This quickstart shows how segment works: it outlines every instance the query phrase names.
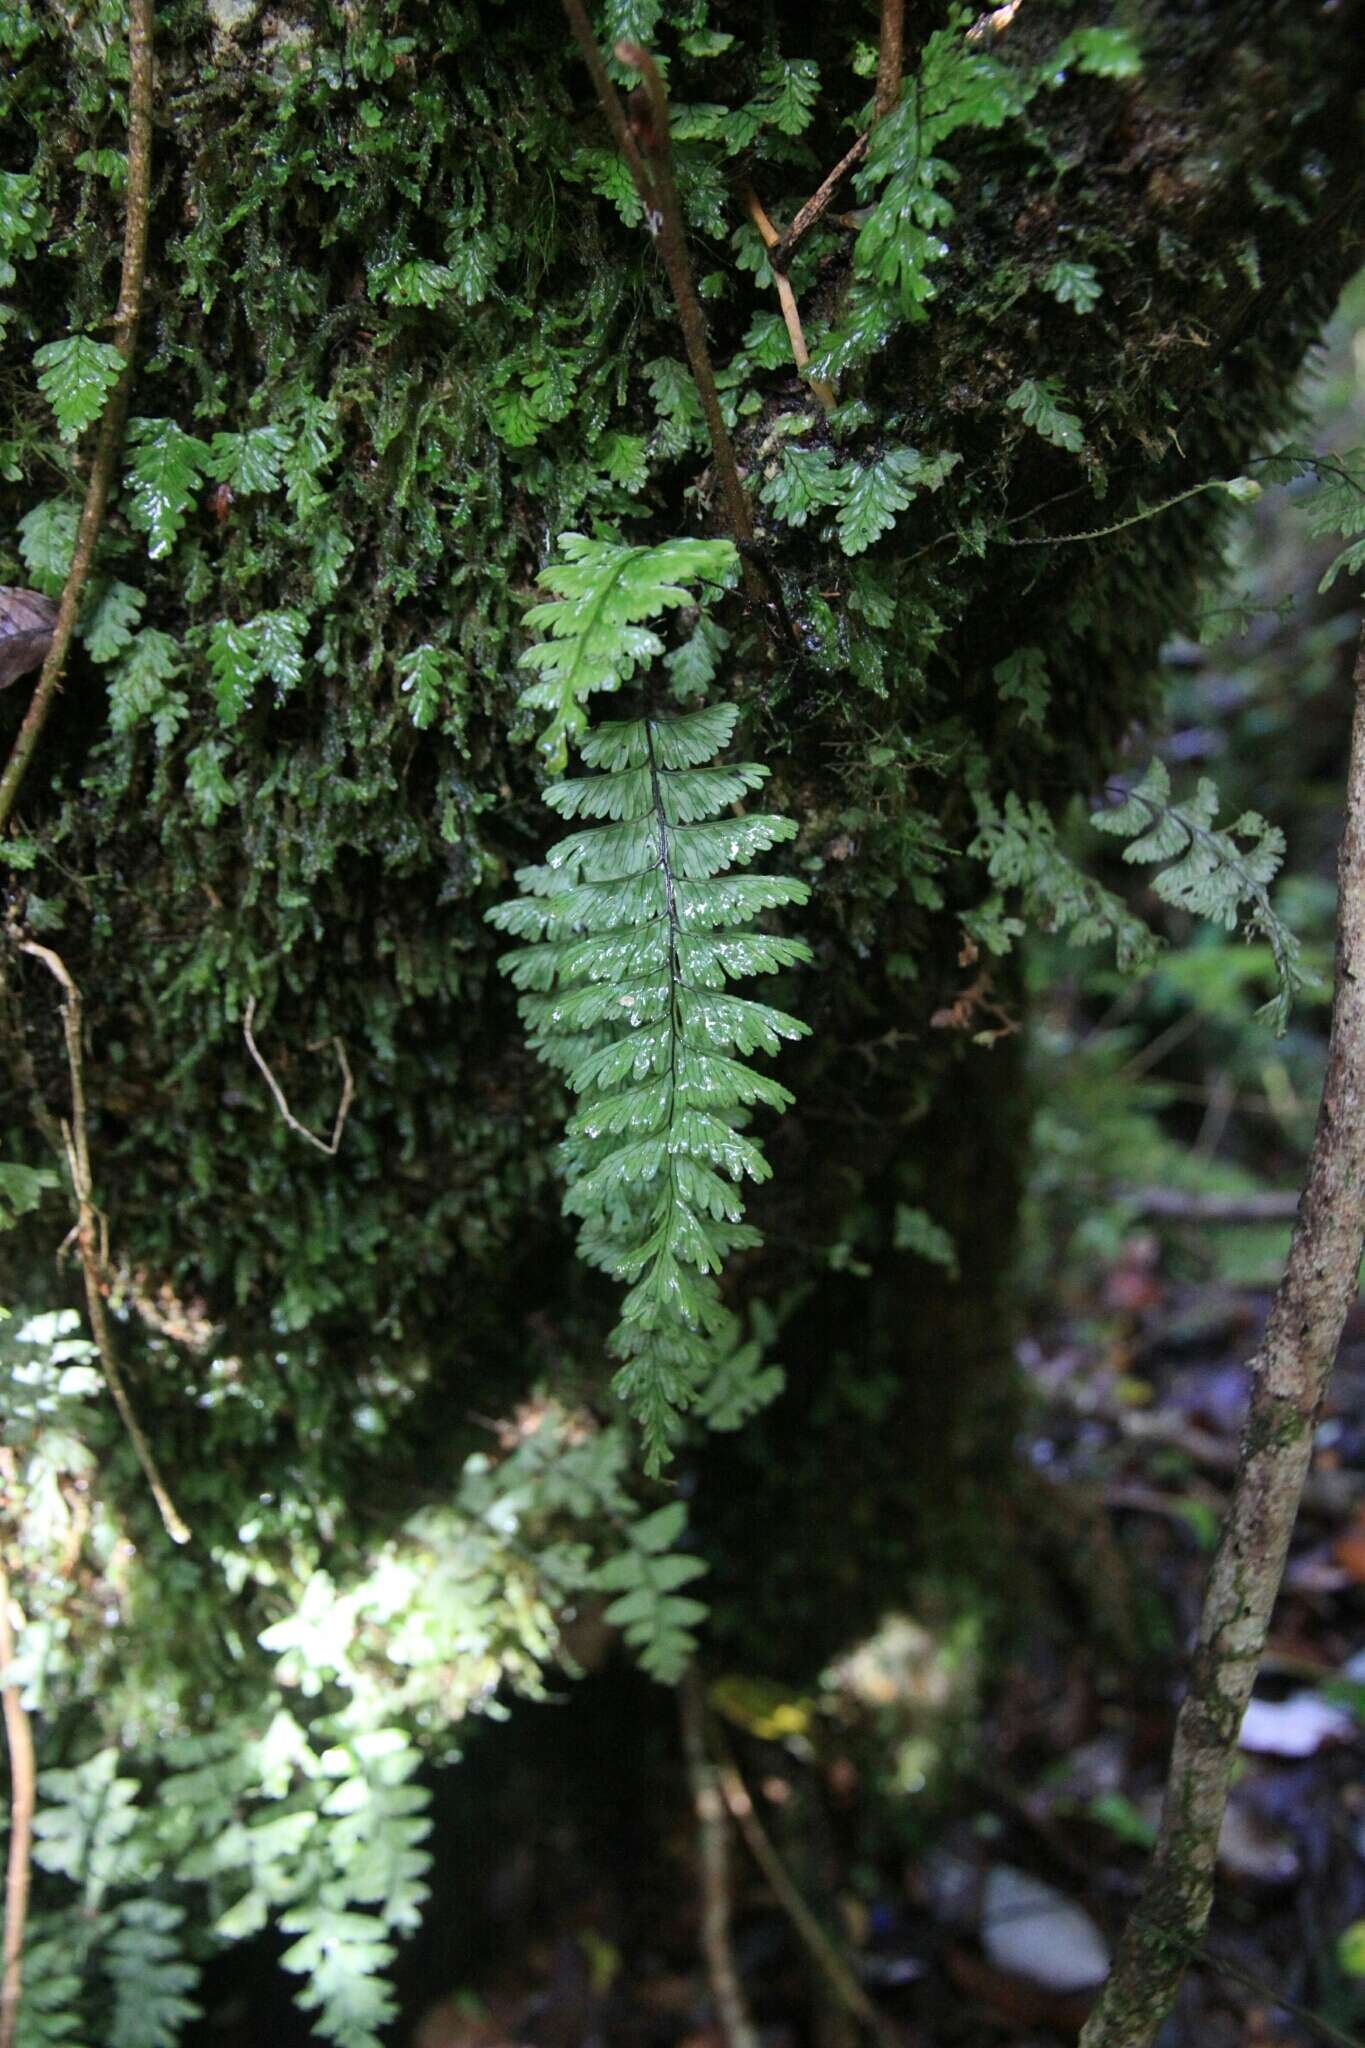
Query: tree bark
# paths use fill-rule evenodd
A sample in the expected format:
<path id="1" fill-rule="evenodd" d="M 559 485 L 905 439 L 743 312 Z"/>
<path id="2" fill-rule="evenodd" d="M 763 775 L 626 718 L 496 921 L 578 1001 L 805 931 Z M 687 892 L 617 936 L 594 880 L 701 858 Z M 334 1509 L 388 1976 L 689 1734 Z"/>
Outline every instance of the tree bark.
<path id="1" fill-rule="evenodd" d="M 1178 1717 L 1160 1832 L 1144 1891 L 1125 1931 L 1111 1977 L 1082 2035 L 1082 2048 L 1149 2048 L 1173 2002 L 1182 1974 L 1202 1938 L 1211 1908 L 1218 1843 L 1241 1725 L 1261 1659 L 1312 1452 L 1314 1427 L 1357 1282 L 1365 1233 L 1365 632 L 1354 674 L 1355 698 L 1345 817 L 1339 860 L 1336 978 L 1326 1076 L 1306 1182 L 1286 1266 L 1252 1370 L 1252 1394 L 1232 1497 L 1206 1590 L 1189 1688 Z"/>

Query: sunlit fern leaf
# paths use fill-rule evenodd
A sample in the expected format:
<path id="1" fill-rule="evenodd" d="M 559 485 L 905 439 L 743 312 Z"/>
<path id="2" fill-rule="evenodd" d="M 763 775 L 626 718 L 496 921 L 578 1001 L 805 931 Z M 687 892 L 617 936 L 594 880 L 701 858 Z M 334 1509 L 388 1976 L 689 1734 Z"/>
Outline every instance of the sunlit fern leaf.
<path id="1" fill-rule="evenodd" d="M 663 642 L 646 622 L 668 611 L 697 603 L 696 585 L 727 587 L 737 576 L 739 555 L 729 540 L 678 539 L 655 546 L 629 546 L 570 533 L 560 537 L 561 558 L 541 572 L 540 583 L 554 595 L 526 613 L 526 624 L 547 636 L 522 654 L 522 664 L 536 676 L 522 691 L 521 703 L 529 710 L 550 715 L 537 741 L 547 766 L 556 774 L 565 768 L 569 743 L 578 744 L 587 729 L 586 699 L 594 692 L 618 690 L 640 667 L 664 654 Z"/>
<path id="2" fill-rule="evenodd" d="M 630 1286 L 610 1347 L 622 1362 L 615 1385 L 641 1425 L 652 1470 L 664 1462 L 684 1411 L 697 1403 L 738 1333 L 716 1283 L 728 1254 L 759 1240 L 744 1220 L 743 1184 L 769 1178 L 761 1145 L 743 1128 L 752 1105 L 781 1111 L 792 1098 L 745 1060 L 805 1034 L 806 1026 L 784 1011 L 729 991 L 735 980 L 800 966 L 811 958 L 803 941 L 753 929 L 753 919 L 770 910 L 805 903 L 808 885 L 794 879 L 728 873 L 793 835 L 792 824 L 777 815 L 733 816 L 732 805 L 767 779 L 758 764 L 715 765 L 735 726 L 734 706 L 715 706 L 685 714 L 603 724 L 584 741 L 583 757 L 596 774 L 552 785 L 546 799 L 561 815 L 601 820 L 552 847 L 543 865 L 520 871 L 521 895 L 489 913 L 496 927 L 524 941 L 500 963 L 520 991 L 520 1011 L 539 1057 L 565 1074 L 578 1099 L 562 1149 L 566 1213 L 579 1219 L 581 1255 Z"/>

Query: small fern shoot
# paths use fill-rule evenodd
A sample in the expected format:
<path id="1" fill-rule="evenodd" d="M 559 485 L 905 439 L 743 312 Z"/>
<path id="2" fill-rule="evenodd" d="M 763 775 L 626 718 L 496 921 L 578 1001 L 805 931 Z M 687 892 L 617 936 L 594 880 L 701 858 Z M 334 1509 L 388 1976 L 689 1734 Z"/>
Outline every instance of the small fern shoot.
<path id="1" fill-rule="evenodd" d="M 499 963 L 521 991 L 520 1010 L 538 1056 L 564 1074 L 578 1099 L 563 1145 L 564 1209 L 579 1221 L 581 1255 L 629 1288 L 610 1345 L 621 1362 L 615 1388 L 642 1426 L 649 1470 L 665 1463 L 683 1411 L 702 1397 L 712 1370 L 736 1342 L 735 1318 L 722 1302 L 717 1278 L 729 1253 L 761 1241 L 743 1219 L 742 1184 L 770 1177 L 762 1149 L 744 1127 L 755 1104 L 781 1112 L 791 1100 L 787 1090 L 748 1062 L 808 1030 L 784 1011 L 728 991 L 732 981 L 805 963 L 811 955 L 803 942 L 754 930 L 754 920 L 771 909 L 805 903 L 809 888 L 800 880 L 737 872 L 795 832 L 780 815 L 735 816 L 731 807 L 768 778 L 759 764 L 716 765 L 736 726 L 736 708 L 721 704 L 682 714 L 603 723 L 582 742 L 583 761 L 595 773 L 553 784 L 545 799 L 563 818 L 587 822 L 550 849 L 544 865 L 519 871 L 520 896 L 490 912 L 494 925 L 524 942 Z"/>
<path id="2" fill-rule="evenodd" d="M 564 772 L 569 743 L 577 744 L 587 728 L 586 697 L 595 691 L 615 691 L 631 679 L 637 668 L 664 653 L 662 640 L 644 621 L 697 602 L 687 586 L 699 582 L 728 585 L 738 576 L 739 556 L 730 540 L 682 537 L 657 546 L 624 545 L 567 532 L 559 537 L 561 559 L 541 571 L 539 581 L 555 595 L 526 613 L 526 624 L 547 634 L 523 653 L 520 664 L 534 672 L 536 679 L 524 688 L 520 702 L 526 709 L 551 714 L 537 741 L 546 765 L 553 774 Z"/>
<path id="3" fill-rule="evenodd" d="M 1125 862 L 1169 862 L 1150 877 L 1150 887 L 1164 902 L 1233 931 L 1241 918 L 1269 944 L 1276 971 L 1277 992 L 1262 1010 L 1278 1036 L 1284 1034 L 1294 996 L 1309 983 L 1297 939 L 1272 906 L 1268 890 L 1281 865 L 1285 845 L 1283 831 L 1249 809 L 1223 829 L 1214 825 L 1221 801 L 1214 783 L 1201 776 L 1195 797 L 1182 804 L 1172 803 L 1169 773 L 1160 758 L 1153 758 L 1143 778 L 1111 809 L 1094 813 L 1091 822 L 1097 829 L 1129 841 L 1122 852 Z"/>

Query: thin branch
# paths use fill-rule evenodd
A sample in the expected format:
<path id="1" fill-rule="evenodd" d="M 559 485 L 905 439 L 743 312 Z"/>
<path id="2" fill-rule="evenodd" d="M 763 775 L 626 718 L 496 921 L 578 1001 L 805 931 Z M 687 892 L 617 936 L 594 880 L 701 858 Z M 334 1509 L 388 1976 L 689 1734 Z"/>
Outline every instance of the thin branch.
<path id="1" fill-rule="evenodd" d="M 781 239 L 751 185 L 742 188 L 745 205 L 768 251 L 778 297 L 794 360 L 798 369 L 804 371 L 810 359 L 793 290 L 787 272 L 778 266 L 775 254 Z M 808 384 L 826 412 L 833 411 L 836 402 L 833 388 L 826 382 L 811 377 Z"/>
<path id="2" fill-rule="evenodd" d="M 259 1049 L 253 1033 L 256 999 L 252 996 L 248 1000 L 243 1020 L 243 1034 L 248 1051 L 264 1078 L 283 1121 L 294 1131 L 326 1156 L 333 1157 L 337 1154 L 355 1092 L 353 1077 L 343 1042 L 339 1036 L 333 1036 L 329 1041 L 334 1050 L 342 1078 L 342 1089 L 330 1140 L 322 1140 L 293 1115 L 280 1085 Z M 315 1044 L 309 1050 L 319 1049 Z"/>
<path id="3" fill-rule="evenodd" d="M 1338 882 L 1337 968 L 1326 1075 L 1307 1177 L 1286 1267 L 1254 1366 L 1250 1406 L 1227 1516 L 1207 1584 L 1189 1687 L 1178 1717 L 1161 1826 L 1141 1901 L 1124 1932 L 1110 1979 L 1081 2036 L 1082 2048 L 1149 2048 L 1173 2003 L 1191 1945 L 1202 1937 L 1212 1902 L 1217 1847 L 1242 1719 L 1258 1671 L 1311 1456 L 1314 1427 L 1357 1280 L 1365 1234 L 1365 629 L 1354 673 L 1355 704 Z"/>
<path id="4" fill-rule="evenodd" d="M 563 0 L 564 9 L 580 51 L 592 79 L 598 100 L 618 147 L 621 151 L 648 219 L 660 210 L 653 179 L 646 165 L 619 94 L 607 71 L 582 0 Z"/>
<path id="5" fill-rule="evenodd" d="M 51 642 L 39 679 L 0 779 L 0 833 L 5 828 L 59 688 L 102 523 L 122 437 L 132 379 L 131 371 L 142 301 L 150 204 L 152 141 L 154 0 L 129 0 L 129 95 L 126 201 L 120 292 L 114 319 L 113 342 L 126 364 L 106 402 L 87 484 L 70 567 L 65 580 Z"/>
<path id="6" fill-rule="evenodd" d="M 737 1766 L 717 1732 L 715 1739 L 717 1780 L 728 1809 L 775 1896 L 813 1962 L 837 1999 L 885 2048 L 892 2048 L 899 2037 L 872 2003 L 843 1954 L 802 1897 L 755 1810 Z"/>
<path id="7" fill-rule="evenodd" d="M 672 171 L 668 103 L 663 81 L 649 52 L 635 42 L 621 41 L 614 50 L 618 62 L 640 74 L 649 119 L 633 123 L 605 67 L 581 0 L 562 0 L 570 26 L 593 81 L 604 116 L 625 159 L 652 234 L 656 237 L 711 443 L 713 459 L 731 534 L 742 554 L 745 585 L 750 597 L 762 602 L 767 590 L 749 554 L 754 538 L 752 515 L 721 408 L 700 302 L 696 294 L 687 253 L 685 228 Z"/>
<path id="8" fill-rule="evenodd" d="M 703 1682 L 695 1666 L 688 1666 L 678 1690 L 683 1747 L 697 1824 L 702 1902 L 702 1942 L 720 2033 L 727 2048 L 757 2048 L 758 2038 L 748 2008 L 730 1937 L 731 1908 L 728 1868 L 728 1833 L 724 1798 L 705 1744 L 706 1708 Z"/>
<path id="9" fill-rule="evenodd" d="M 10 1771 L 10 1835 L 6 1876 L 3 1951 L 3 1980 L 0 1984 L 0 2048 L 14 2048 L 21 2001 L 24 1939 L 30 1886 L 32 1833 L 35 1804 L 36 1766 L 31 1726 L 17 1684 L 7 1676 L 16 1650 L 10 1613 L 10 1584 L 7 1570 L 0 1562 L 0 1691 Z"/>
<path id="10" fill-rule="evenodd" d="M 178 1544 L 188 1543 L 191 1532 L 177 1510 L 163 1480 L 150 1445 L 139 1423 L 119 1365 L 102 1285 L 101 1255 L 102 1220 L 95 1205 L 89 1154 L 81 1034 L 81 996 L 60 955 L 33 940 L 17 938 L 18 950 L 41 961 L 63 989 L 62 1013 L 72 1102 L 72 1118 L 62 1126 L 67 1164 L 77 1208 L 75 1239 L 83 1270 L 89 1323 L 108 1388 L 169 1536 Z"/>
<path id="11" fill-rule="evenodd" d="M 874 122 L 887 116 L 899 102 L 902 81 L 904 0 L 882 0 L 874 105 Z"/>
<path id="12" fill-rule="evenodd" d="M 867 153 L 868 135 L 860 135 L 845 155 L 828 174 L 812 197 L 801 206 L 786 231 L 780 237 L 771 259 L 774 269 L 788 270 L 792 256 L 802 240 L 829 208 L 842 182 L 861 162 Z"/>
<path id="13" fill-rule="evenodd" d="M 1135 1216 L 1216 1224 L 1249 1224 L 1291 1220 L 1297 1212 L 1300 1198 L 1295 1190 L 1268 1190 L 1234 1193 L 1156 1187 L 1142 1188 L 1116 1188 L 1112 1191 L 1113 1199 L 1122 1202 Z"/>
<path id="14" fill-rule="evenodd" d="M 658 204 L 653 221 L 661 256 L 672 292 L 689 361 L 707 425 L 717 473 L 732 535 L 742 552 L 754 542 L 752 515 L 722 412 L 707 340 L 704 316 L 694 286 L 687 252 L 685 227 L 672 169 L 668 102 L 663 81 L 650 53 L 639 44 L 623 40 L 614 47 L 617 61 L 640 73 L 650 112 L 649 157 Z M 763 600 L 767 591 L 747 553 L 743 563 L 746 586 L 751 596 Z"/>

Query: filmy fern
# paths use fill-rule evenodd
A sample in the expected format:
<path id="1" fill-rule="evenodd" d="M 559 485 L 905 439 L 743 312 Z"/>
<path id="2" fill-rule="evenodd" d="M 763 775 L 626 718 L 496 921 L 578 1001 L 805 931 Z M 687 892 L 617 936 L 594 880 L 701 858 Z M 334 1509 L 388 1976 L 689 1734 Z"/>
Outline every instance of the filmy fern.
<path id="1" fill-rule="evenodd" d="M 1297 939 L 1274 910 L 1268 891 L 1284 857 L 1284 834 L 1255 811 L 1246 811 L 1225 828 L 1214 827 L 1220 800 L 1213 782 L 1201 776 L 1194 799 L 1180 805 L 1171 802 L 1169 773 L 1160 759 L 1154 759 L 1143 777 L 1116 806 L 1091 818 L 1096 828 L 1127 840 L 1124 860 L 1169 863 L 1152 876 L 1150 886 L 1161 900 L 1233 931 L 1241 918 L 1269 944 L 1276 969 L 1278 990 L 1262 1011 L 1280 1035 L 1285 1030 L 1293 996 L 1308 983 Z"/>
<path id="2" fill-rule="evenodd" d="M 770 1175 L 761 1147 L 742 1128 L 755 1103 L 781 1111 L 791 1099 L 783 1087 L 745 1062 L 805 1033 L 805 1026 L 781 1010 L 727 992 L 731 980 L 795 966 L 811 957 L 803 942 L 754 931 L 753 920 L 771 908 L 804 903 L 808 887 L 795 879 L 733 874 L 796 830 L 788 819 L 771 815 L 735 816 L 731 807 L 768 777 L 759 764 L 717 766 L 714 758 L 732 737 L 737 711 L 723 704 L 680 715 L 602 724 L 582 743 L 583 760 L 598 773 L 552 785 L 545 799 L 562 817 L 595 821 L 554 845 L 544 865 L 519 871 L 520 897 L 491 911 L 494 924 L 526 943 L 503 957 L 502 966 L 522 992 L 520 1009 L 539 1057 L 565 1074 L 579 1101 L 564 1142 L 565 1212 L 579 1219 L 581 1254 L 630 1288 L 610 1344 L 622 1363 L 615 1385 L 642 1425 L 651 1469 L 665 1460 L 682 1411 L 699 1398 L 717 1358 L 735 1345 L 734 1317 L 722 1302 L 716 1279 L 730 1251 L 759 1242 L 743 1219 L 742 1183 Z"/>
<path id="3" fill-rule="evenodd" d="M 549 770 L 560 774 L 566 765 L 568 744 L 578 741 L 587 728 L 586 699 L 593 692 L 618 689 L 640 666 L 664 654 L 663 641 L 643 622 L 695 601 L 687 585 L 702 581 L 724 584 L 734 581 L 738 566 L 737 550 L 728 540 L 679 539 L 657 547 L 616 545 L 569 532 L 559 537 L 563 558 L 543 571 L 540 580 L 555 596 L 527 612 L 526 623 L 548 635 L 522 655 L 522 664 L 536 673 L 520 699 L 526 708 L 550 713 L 550 721 L 539 736 L 539 747 Z"/>

